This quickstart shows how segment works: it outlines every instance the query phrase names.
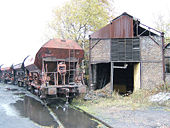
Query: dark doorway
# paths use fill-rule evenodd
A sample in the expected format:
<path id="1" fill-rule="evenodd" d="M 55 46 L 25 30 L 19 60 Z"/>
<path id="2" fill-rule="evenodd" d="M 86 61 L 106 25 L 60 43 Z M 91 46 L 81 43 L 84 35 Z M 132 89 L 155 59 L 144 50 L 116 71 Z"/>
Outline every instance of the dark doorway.
<path id="1" fill-rule="evenodd" d="M 120 68 L 118 67 L 123 67 L 125 63 L 114 63 L 114 66 L 117 68 L 114 68 L 113 82 L 114 84 L 113 83 L 113 88 L 114 90 L 120 92 L 118 93 L 122 94 L 126 93 L 130 91 L 133 92 L 134 84 L 133 79 L 134 81 L 134 64 L 132 63 L 127 63 L 126 62 L 127 66 L 126 68 Z"/>
<path id="2" fill-rule="evenodd" d="M 110 82 L 110 68 L 111 70 L 110 65 L 110 63 L 100 63 L 98 64 L 92 65 L 92 75 L 93 83 L 95 86 L 94 90 L 95 89 L 100 89 L 104 87 L 104 86 Z"/>

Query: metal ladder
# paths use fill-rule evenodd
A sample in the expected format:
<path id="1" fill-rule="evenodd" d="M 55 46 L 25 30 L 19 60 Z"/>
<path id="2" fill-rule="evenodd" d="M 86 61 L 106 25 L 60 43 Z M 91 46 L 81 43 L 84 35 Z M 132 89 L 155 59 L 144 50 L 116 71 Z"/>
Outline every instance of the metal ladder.
<path id="1" fill-rule="evenodd" d="M 75 64 L 76 66 L 75 55 L 75 51 L 74 47 L 70 47 L 69 52 L 69 76 L 68 83 L 71 84 L 69 83 L 74 83 L 76 69 Z"/>

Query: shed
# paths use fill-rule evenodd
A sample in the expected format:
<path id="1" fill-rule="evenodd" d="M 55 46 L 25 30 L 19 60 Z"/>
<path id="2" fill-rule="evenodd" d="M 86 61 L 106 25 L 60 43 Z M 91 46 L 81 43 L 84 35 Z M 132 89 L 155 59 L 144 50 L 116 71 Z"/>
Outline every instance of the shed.
<path id="1" fill-rule="evenodd" d="M 162 33 L 154 29 L 143 24 L 137 19 L 127 13 L 123 13 L 123 14 L 114 19 L 107 25 L 95 32 L 90 36 L 89 46 L 90 46 L 89 52 L 90 58 L 89 66 L 90 80 L 89 79 L 90 84 L 93 89 L 99 89 L 103 87 L 110 82 L 110 87 L 112 91 L 115 90 L 119 91 L 121 93 L 126 93 L 130 91 L 132 92 L 141 88 L 145 88 L 150 89 L 154 87 L 163 83 L 165 78 L 164 57 L 162 46 L 164 37 Z"/>

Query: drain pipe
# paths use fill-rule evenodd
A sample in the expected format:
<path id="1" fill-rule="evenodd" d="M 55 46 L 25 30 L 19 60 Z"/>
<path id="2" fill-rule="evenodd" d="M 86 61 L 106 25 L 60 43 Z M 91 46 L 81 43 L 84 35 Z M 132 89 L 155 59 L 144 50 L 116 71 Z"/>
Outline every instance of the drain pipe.
<path id="1" fill-rule="evenodd" d="M 113 68 L 126 69 L 128 65 L 129 64 L 124 64 L 124 66 L 113 66 Z"/>
<path id="2" fill-rule="evenodd" d="M 114 69 L 126 69 L 128 65 L 129 64 L 124 63 L 124 66 L 114 66 L 114 64 L 115 63 L 111 62 L 111 84 L 110 89 L 112 90 L 111 93 L 113 92 L 114 85 L 113 82 L 114 84 L 113 80 L 114 74 Z"/>

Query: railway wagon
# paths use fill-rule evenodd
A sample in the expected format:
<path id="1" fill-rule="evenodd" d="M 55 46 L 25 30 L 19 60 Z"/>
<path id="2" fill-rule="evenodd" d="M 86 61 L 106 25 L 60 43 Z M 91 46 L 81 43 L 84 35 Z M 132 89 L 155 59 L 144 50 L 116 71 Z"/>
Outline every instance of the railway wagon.
<path id="1" fill-rule="evenodd" d="M 40 80 L 42 80 L 40 78 L 41 72 L 33 62 L 32 64 L 26 65 L 25 68 L 27 79 L 25 82 L 25 83 L 27 90 L 31 91 L 33 94 L 35 91 L 34 88 L 35 90 L 34 86 L 37 87 L 41 84 Z"/>
<path id="2" fill-rule="evenodd" d="M 1 68 L 0 71 L 0 82 L 2 82 L 6 84 L 9 83 L 7 84 L 11 84 L 13 80 L 13 73 L 11 67 L 4 67 L 6 68 Z"/>
<path id="3" fill-rule="evenodd" d="M 18 87 L 24 86 L 25 74 L 23 63 L 18 63 L 20 64 L 13 65 L 12 67 L 14 78 L 13 84 L 16 85 L 20 86 Z"/>
<path id="4" fill-rule="evenodd" d="M 42 72 L 38 75 L 37 73 L 37 77 L 34 77 L 34 81 L 32 82 L 31 87 L 32 92 L 39 93 L 37 94 L 41 97 L 39 98 L 45 99 L 61 97 L 66 97 L 69 99 L 71 99 L 78 95 L 78 84 L 80 84 L 82 79 L 83 79 L 81 74 L 80 67 L 81 62 L 84 56 L 84 52 L 82 48 L 74 41 L 70 40 L 53 39 L 51 40 L 50 40 L 42 46 L 36 54 L 34 63 L 38 68 Z"/>

